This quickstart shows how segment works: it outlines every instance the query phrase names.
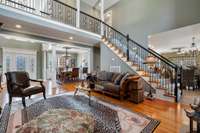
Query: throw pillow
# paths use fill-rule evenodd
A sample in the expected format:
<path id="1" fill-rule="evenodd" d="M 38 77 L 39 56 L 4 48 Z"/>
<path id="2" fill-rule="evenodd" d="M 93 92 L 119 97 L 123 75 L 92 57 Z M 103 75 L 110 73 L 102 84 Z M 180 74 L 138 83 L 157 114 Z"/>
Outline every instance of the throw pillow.
<path id="1" fill-rule="evenodd" d="M 126 73 L 123 77 L 120 82 L 120 85 L 122 85 L 124 81 L 128 78 L 130 74 L 128 73 Z"/>
<path id="2" fill-rule="evenodd" d="M 124 75 L 122 74 L 120 74 L 115 78 L 114 83 L 115 85 L 119 85 L 121 80 L 122 79 Z"/>
<path id="3" fill-rule="evenodd" d="M 111 82 L 114 82 L 117 77 L 119 74 L 118 73 L 114 73 L 112 77 Z"/>

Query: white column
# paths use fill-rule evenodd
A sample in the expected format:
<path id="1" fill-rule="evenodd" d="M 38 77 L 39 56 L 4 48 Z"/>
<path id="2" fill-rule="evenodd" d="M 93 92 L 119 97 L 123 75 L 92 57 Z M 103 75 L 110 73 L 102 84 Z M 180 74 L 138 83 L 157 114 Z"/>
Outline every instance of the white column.
<path id="1" fill-rule="evenodd" d="M 76 0 L 76 10 L 77 8 L 76 17 L 76 27 L 79 28 L 80 28 L 80 0 Z"/>
<path id="2" fill-rule="evenodd" d="M 104 21 L 104 0 L 101 0 L 101 21 L 105 22 Z M 101 24 L 101 35 L 105 34 L 104 33 L 104 28 L 102 22 Z"/>
<path id="3" fill-rule="evenodd" d="M 45 50 L 43 50 L 43 80 L 46 80 L 47 78 L 47 67 L 46 69 L 47 63 L 47 51 Z"/>
<path id="4" fill-rule="evenodd" d="M 93 48 L 90 48 L 88 56 L 88 72 L 90 73 L 94 71 L 94 61 L 93 63 L 94 59 L 94 53 Z"/>
<path id="5" fill-rule="evenodd" d="M 34 5 L 35 10 L 36 8 L 35 12 L 36 14 L 40 14 L 40 12 L 42 8 L 42 1 L 35 0 Z"/>
<path id="6" fill-rule="evenodd" d="M 56 47 L 54 46 L 52 46 L 52 79 L 53 83 L 56 83 L 56 70 L 57 64 L 56 51 Z"/>

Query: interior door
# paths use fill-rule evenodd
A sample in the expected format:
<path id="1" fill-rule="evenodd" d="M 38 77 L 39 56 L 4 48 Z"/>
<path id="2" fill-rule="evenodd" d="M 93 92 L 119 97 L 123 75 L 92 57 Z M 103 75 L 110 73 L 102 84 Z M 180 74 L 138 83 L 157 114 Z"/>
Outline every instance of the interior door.
<path id="1" fill-rule="evenodd" d="M 32 55 L 28 55 L 30 56 L 27 56 L 26 60 L 27 58 L 27 68 L 26 66 L 27 69 L 26 70 L 29 74 L 32 79 L 36 79 L 36 71 L 37 73 L 36 68 L 36 64 L 37 66 L 36 61 L 36 56 Z"/>
<path id="2" fill-rule="evenodd" d="M 5 59 L 6 64 L 5 62 L 6 69 L 4 70 L 7 72 L 11 71 L 15 71 L 15 66 L 14 68 L 15 64 L 14 61 L 15 63 L 14 59 L 15 61 L 15 56 L 14 58 L 15 55 L 10 53 L 8 54 L 6 54 Z"/>
<path id="3" fill-rule="evenodd" d="M 26 67 L 27 63 L 26 60 L 26 56 L 22 54 L 16 54 L 16 63 L 15 61 L 16 65 L 15 63 L 16 71 L 26 71 Z"/>
<path id="4" fill-rule="evenodd" d="M 27 54 L 7 52 L 6 54 L 5 52 L 5 56 L 4 58 L 5 62 L 5 66 L 4 70 L 5 72 L 14 71 L 25 71 L 29 73 L 30 78 L 35 79 L 36 79 L 36 65 L 37 67 L 36 60 L 36 55 L 32 54 L 28 54 L 27 52 Z"/>

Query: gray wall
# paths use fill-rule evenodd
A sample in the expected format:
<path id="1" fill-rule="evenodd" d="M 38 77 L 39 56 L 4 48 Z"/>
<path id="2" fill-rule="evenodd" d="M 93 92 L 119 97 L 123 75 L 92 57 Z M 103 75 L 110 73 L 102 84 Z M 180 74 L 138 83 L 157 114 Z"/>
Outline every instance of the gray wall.
<path id="1" fill-rule="evenodd" d="M 121 72 L 128 72 L 132 73 L 133 71 L 134 70 L 130 70 L 132 69 L 126 64 L 111 51 L 108 47 L 103 44 L 101 44 L 100 49 L 101 47 L 100 52 L 101 58 L 100 63 L 101 61 L 100 65 L 101 63 L 101 71 L 110 71 L 110 66 L 120 66 Z M 113 58 L 114 60 L 114 61 L 112 60 Z"/>
<path id="2" fill-rule="evenodd" d="M 129 36 L 145 46 L 147 46 L 147 36 L 153 34 L 158 33 L 185 26 L 198 23 L 200 22 L 200 0 L 122 0 L 108 10 L 112 9 L 113 13 L 113 26 L 124 33 L 129 34 L 131 35 Z"/>
<path id="3" fill-rule="evenodd" d="M 42 55 L 42 45 L 41 45 L 37 43 L 32 43 L 24 42 L 13 40 L 9 40 L 1 39 L 0 46 L 1 47 L 0 54 L 1 58 L 0 63 L 2 66 L 3 64 L 2 58 L 3 60 L 2 53 L 2 47 L 7 48 L 13 48 L 20 49 L 33 50 L 37 51 L 37 78 L 42 78 L 42 57 L 41 59 Z"/>
<path id="4" fill-rule="evenodd" d="M 94 71 L 99 71 L 101 66 L 99 65 L 101 64 L 100 61 L 100 54 L 101 56 L 100 52 L 100 48 L 98 47 L 94 47 L 93 50 L 94 54 L 93 52 L 94 59 L 93 57 L 93 61 L 94 67 L 93 65 Z"/>

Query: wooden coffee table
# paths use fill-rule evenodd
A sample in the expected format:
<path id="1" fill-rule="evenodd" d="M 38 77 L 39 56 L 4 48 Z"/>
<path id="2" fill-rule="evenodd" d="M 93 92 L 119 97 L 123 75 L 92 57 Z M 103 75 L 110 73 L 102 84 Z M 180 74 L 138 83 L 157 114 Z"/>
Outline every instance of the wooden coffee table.
<path id="1" fill-rule="evenodd" d="M 82 92 L 86 93 L 89 98 L 89 105 L 91 105 L 91 96 L 92 90 L 90 88 L 83 86 L 79 85 L 77 86 L 76 87 L 76 91 L 75 89 L 74 96 L 78 95 L 77 94 L 77 92 Z"/>

